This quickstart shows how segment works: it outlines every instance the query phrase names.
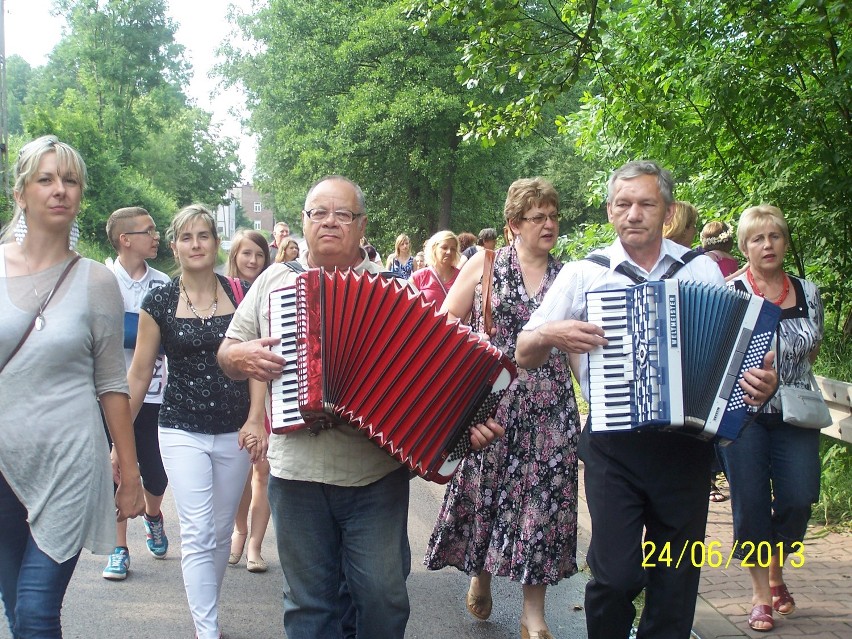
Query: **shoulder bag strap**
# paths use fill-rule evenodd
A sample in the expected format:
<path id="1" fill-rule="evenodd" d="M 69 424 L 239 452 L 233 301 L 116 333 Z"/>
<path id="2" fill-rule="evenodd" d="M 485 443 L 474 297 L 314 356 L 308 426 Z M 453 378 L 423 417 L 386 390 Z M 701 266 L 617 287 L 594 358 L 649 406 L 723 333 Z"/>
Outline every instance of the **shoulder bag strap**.
<path id="1" fill-rule="evenodd" d="M 227 277 L 229 282 L 235 299 L 236 304 L 239 305 L 244 297 L 244 291 L 240 279 L 236 277 Z"/>
<path id="2" fill-rule="evenodd" d="M 491 300 L 495 255 L 495 251 L 490 249 L 484 249 L 484 256 L 481 292 L 482 313 L 484 329 L 485 333 L 490 336 L 493 325 L 492 307 Z"/>
<path id="3" fill-rule="evenodd" d="M 66 277 L 77 261 L 81 260 L 80 255 L 75 255 L 62 272 L 40 311 L 42 313 L 46 309 L 55 293 L 59 288 Z M 4 370 L 6 366 L 22 347 L 34 328 L 39 312 L 37 312 L 30 322 L 28 327 L 18 343 L 6 360 L 0 367 L 0 373 Z"/>

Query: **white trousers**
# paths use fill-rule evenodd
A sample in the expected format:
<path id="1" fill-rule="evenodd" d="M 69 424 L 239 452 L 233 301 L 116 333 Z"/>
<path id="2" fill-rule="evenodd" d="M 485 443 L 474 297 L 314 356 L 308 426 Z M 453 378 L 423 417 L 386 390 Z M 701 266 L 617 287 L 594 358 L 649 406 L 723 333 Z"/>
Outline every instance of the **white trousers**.
<path id="1" fill-rule="evenodd" d="M 195 434 L 176 429 L 160 427 L 159 432 L 160 448 L 164 465 L 173 494 L 179 519 L 182 551 L 181 566 L 188 603 L 195 626 L 198 639 L 218 639 L 220 633 L 218 621 L 218 602 L 229 554 L 234 519 L 250 464 L 248 452 L 238 449 L 237 432 L 218 435 Z"/>

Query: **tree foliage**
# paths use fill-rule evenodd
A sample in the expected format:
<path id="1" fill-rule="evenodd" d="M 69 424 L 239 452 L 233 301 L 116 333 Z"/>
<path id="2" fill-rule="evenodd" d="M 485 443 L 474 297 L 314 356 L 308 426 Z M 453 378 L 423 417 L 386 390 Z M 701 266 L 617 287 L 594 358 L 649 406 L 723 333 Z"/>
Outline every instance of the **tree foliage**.
<path id="1" fill-rule="evenodd" d="M 460 43 L 461 64 L 457 68 L 457 79 L 466 87 L 483 89 L 480 99 L 468 100 L 468 119 L 464 127 L 465 135 L 490 146 L 502 138 L 531 134 L 542 122 L 545 109 L 573 86 L 578 80 L 600 43 L 600 28 L 606 29 L 607 24 L 599 25 L 599 0 L 575 0 L 571 2 L 522 2 L 515 0 L 429 0 L 413 3 L 410 14 L 415 20 L 413 29 L 427 31 L 452 25 L 463 30 L 465 37 Z"/>
<path id="2" fill-rule="evenodd" d="M 505 190 L 515 175 L 511 165 L 512 149 L 507 148 L 489 152 L 477 146 L 464 144 L 458 132 L 464 116 L 467 91 L 454 80 L 454 45 L 461 33 L 453 29 L 435 29 L 426 36 L 411 32 L 406 2 L 367 0 L 306 3 L 295 0 L 271 0 L 266 8 L 239 20 L 246 38 L 255 44 L 248 50 L 229 49 L 225 74 L 234 82 L 241 82 L 249 94 L 252 110 L 250 125 L 259 137 L 258 177 L 264 191 L 275 193 L 277 208 L 287 208 L 288 218 L 294 222 L 308 186 L 324 174 L 343 173 L 360 184 L 367 194 L 371 240 L 389 248 L 398 232 L 408 232 L 416 243 L 440 228 L 477 231 L 484 226 L 502 227 L 501 212 Z"/>
<path id="3" fill-rule="evenodd" d="M 570 89 L 584 87 L 580 108 L 556 118 L 560 131 L 576 143 L 580 154 L 596 164 L 612 167 L 635 157 L 654 157 L 673 169 L 681 184 L 678 196 L 696 202 L 705 219 L 720 217 L 733 220 L 744 207 L 762 202 L 776 203 L 785 211 L 793 236 L 790 267 L 819 281 L 828 307 L 841 318 L 852 297 L 852 283 L 844 275 L 850 271 L 852 228 L 848 207 L 852 197 L 852 52 L 852 7 L 843 0 L 737 0 L 710 3 L 697 0 L 576 0 L 565 2 L 434 0 L 416 4 L 423 16 L 418 29 L 452 24 L 465 32 L 457 78 L 462 83 L 491 91 L 491 104 L 469 103 L 466 132 L 487 144 L 506 136 L 528 134 L 539 126 L 547 106 Z"/>
<path id="4" fill-rule="evenodd" d="M 7 97 L 7 133 L 14 134 L 23 134 L 22 107 L 33 72 L 31 66 L 21 57 L 13 54 L 6 59 L 6 73 L 7 81 L 6 85 Z"/>
<path id="5" fill-rule="evenodd" d="M 197 200 L 215 208 L 228 188 L 236 183 L 242 168 L 236 154 L 238 142 L 224 137 L 211 123 L 211 115 L 190 104 L 183 91 L 191 70 L 183 58 L 183 47 L 174 41 L 176 26 L 166 15 L 166 0 L 55 0 L 53 9 L 68 18 L 66 33 L 43 67 L 32 68 L 22 59 L 11 58 L 7 70 L 12 133 L 16 134 L 11 145 L 14 152 L 27 139 L 50 133 L 75 146 L 86 160 L 90 176 L 81 219 L 82 232 L 91 241 L 105 243 L 105 220 L 116 207 L 141 205 L 150 211 L 159 225 L 165 226 L 178 207 Z"/>
<path id="6" fill-rule="evenodd" d="M 185 100 L 158 99 L 159 117 L 145 118 L 146 110 L 136 108 L 140 100 L 167 86 L 181 86 L 188 81 L 188 66 L 183 57 L 184 47 L 173 40 L 177 26 L 165 14 L 166 0 L 55 0 L 55 9 L 68 17 L 70 33 L 58 46 L 51 57 L 50 67 L 55 77 L 62 77 L 82 88 L 91 101 L 99 127 L 119 142 L 122 160 L 128 160 L 132 149 L 142 138 L 146 129 L 155 128 L 165 119 L 174 116 L 184 104 Z"/>

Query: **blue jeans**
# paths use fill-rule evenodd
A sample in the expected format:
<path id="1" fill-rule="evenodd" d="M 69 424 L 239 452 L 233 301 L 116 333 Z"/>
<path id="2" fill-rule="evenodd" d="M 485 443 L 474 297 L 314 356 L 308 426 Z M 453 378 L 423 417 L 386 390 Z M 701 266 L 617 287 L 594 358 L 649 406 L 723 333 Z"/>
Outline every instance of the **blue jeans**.
<path id="1" fill-rule="evenodd" d="M 0 473 L 0 588 L 11 633 L 14 639 L 62 639 L 60 612 L 65 593 L 79 558 L 79 552 L 73 558 L 58 564 L 38 548 L 30 532 L 26 509 Z"/>
<path id="2" fill-rule="evenodd" d="M 753 423 L 745 428 L 737 440 L 720 449 L 729 480 L 734 526 L 734 538 L 737 544 L 734 555 L 741 560 L 750 549 L 755 549 L 760 542 L 768 542 L 776 549 L 779 542 L 784 544 L 786 554 L 795 551 L 791 546 L 794 542 L 802 542 L 813 505 L 819 498 L 820 479 L 819 430 L 805 429 L 786 424 L 778 415 L 760 415 Z M 742 542 L 750 542 L 755 545 L 743 549 Z"/>
<path id="3" fill-rule="evenodd" d="M 270 475 L 268 490 L 279 555 L 284 573 L 284 628 L 288 639 L 341 639 L 340 587 L 342 566 L 356 611 L 357 636 L 375 639 L 403 639 L 410 610 L 406 584 L 411 562 L 407 531 L 409 495 L 409 473 L 404 467 L 367 486 L 349 487 L 281 479 Z"/>

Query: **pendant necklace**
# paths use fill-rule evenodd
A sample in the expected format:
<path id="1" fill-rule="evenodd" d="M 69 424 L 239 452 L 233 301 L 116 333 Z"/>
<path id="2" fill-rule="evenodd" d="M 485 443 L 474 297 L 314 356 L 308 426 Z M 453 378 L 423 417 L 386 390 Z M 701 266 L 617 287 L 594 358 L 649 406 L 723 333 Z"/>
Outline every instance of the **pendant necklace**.
<path id="1" fill-rule="evenodd" d="M 781 305 L 787 297 L 790 289 L 790 284 L 789 277 L 785 274 L 781 293 L 778 298 L 769 301 L 776 305 Z M 746 271 L 748 281 L 756 295 L 765 298 L 765 294 L 761 292 L 756 283 L 750 269 Z"/>
<path id="2" fill-rule="evenodd" d="M 198 319 L 206 321 L 210 319 L 214 316 L 218 306 L 218 281 L 215 289 L 214 290 L 214 296 L 212 305 L 203 310 L 210 310 L 209 315 L 201 315 L 197 308 L 193 304 L 189 297 L 182 278 L 181 276 L 180 281 L 180 286 L 188 308 Z"/>
<path id="3" fill-rule="evenodd" d="M 53 287 L 42 302 L 34 282 L 34 278 L 29 265 L 26 251 L 23 251 L 24 258 L 29 278 L 29 281 L 35 295 L 38 307 L 38 312 L 35 320 L 34 327 L 37 332 L 43 330 L 46 325 L 46 321 L 44 316 L 44 312 L 46 307 L 53 295 L 56 286 L 55 282 Z"/>

